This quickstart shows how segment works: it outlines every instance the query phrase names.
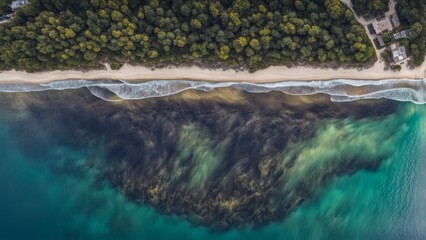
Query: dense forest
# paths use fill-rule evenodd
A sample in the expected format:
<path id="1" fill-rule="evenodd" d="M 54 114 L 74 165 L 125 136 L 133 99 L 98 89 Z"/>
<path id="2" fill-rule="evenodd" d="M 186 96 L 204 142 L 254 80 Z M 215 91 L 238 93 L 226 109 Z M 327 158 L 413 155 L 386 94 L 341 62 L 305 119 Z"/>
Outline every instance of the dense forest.
<path id="1" fill-rule="evenodd" d="M 11 13 L 12 11 L 9 6 L 9 4 L 13 1 L 11 0 L 0 0 L 0 15 L 7 14 Z"/>
<path id="2" fill-rule="evenodd" d="M 408 26 L 412 31 L 409 38 L 403 40 L 403 45 L 405 45 L 410 52 L 412 56 L 412 61 L 413 65 L 420 65 L 424 62 L 425 58 L 426 50 L 426 0 L 398 0 L 397 2 L 396 9 L 402 24 Z"/>
<path id="3" fill-rule="evenodd" d="M 384 13 L 385 12 L 389 9 L 388 4 L 389 4 L 389 0 L 352 0 L 353 8 L 357 15 L 368 18 L 372 18 Z"/>
<path id="4" fill-rule="evenodd" d="M 123 62 L 142 63 L 147 65 L 172 64 L 178 65 L 205 63 L 209 66 L 244 67 L 254 70 L 271 65 L 302 63 L 318 65 L 362 65 L 376 58 L 374 50 L 363 28 L 356 20 L 352 12 L 338 0 L 273 0 L 269 1 L 249 0 L 218 0 L 214 1 L 178 0 L 151 1 L 131 0 L 81 0 L 77 1 L 55 0 L 33 0 L 17 12 L 12 22 L 0 25 L 0 69 L 18 69 L 30 71 L 37 71 L 53 69 L 88 68 L 100 67 L 100 62 L 110 62 L 117 69 Z"/>

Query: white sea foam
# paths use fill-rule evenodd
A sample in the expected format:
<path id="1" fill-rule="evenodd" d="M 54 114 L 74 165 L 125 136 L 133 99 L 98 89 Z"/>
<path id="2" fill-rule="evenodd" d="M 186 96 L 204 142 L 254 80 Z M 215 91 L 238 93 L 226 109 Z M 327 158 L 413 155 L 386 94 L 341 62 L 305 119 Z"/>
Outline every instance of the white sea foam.
<path id="1" fill-rule="evenodd" d="M 217 82 L 174 80 L 156 80 L 138 83 L 123 81 L 101 80 L 92 81 L 80 79 L 74 79 L 51 82 L 46 84 L 0 84 L 0 92 L 27 92 L 51 90 L 61 90 L 86 88 L 95 96 L 108 101 L 145 99 L 146 98 L 169 96 L 187 90 L 211 91 L 217 88 L 221 88 L 230 87 L 252 93 L 264 93 L 274 91 L 280 91 L 287 94 L 298 95 L 329 94 L 332 101 L 338 102 L 351 101 L 365 99 L 378 99 L 383 98 L 401 101 L 409 101 L 418 104 L 426 104 L 426 79 L 421 80 L 399 79 L 377 80 L 353 80 L 339 79 L 327 81 L 285 81 L 281 82 L 260 84 L 244 82 Z"/>

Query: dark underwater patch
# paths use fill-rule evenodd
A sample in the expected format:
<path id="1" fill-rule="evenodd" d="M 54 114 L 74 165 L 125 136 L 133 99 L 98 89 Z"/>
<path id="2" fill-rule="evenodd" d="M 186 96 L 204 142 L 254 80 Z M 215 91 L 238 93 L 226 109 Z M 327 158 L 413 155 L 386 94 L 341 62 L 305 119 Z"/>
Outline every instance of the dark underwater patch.
<path id="1" fill-rule="evenodd" d="M 188 92 L 176 96 L 116 103 L 103 101 L 90 95 L 87 90 L 69 90 L 65 92 L 54 91 L 38 93 L 0 94 L 1 108 L 6 109 L 12 107 L 16 117 L 12 131 L 21 137 L 20 147 L 29 155 L 39 154 L 50 141 L 81 149 L 101 145 L 106 151 L 105 160 L 99 172 L 99 179 L 107 181 L 131 200 L 152 206 L 162 213 L 180 215 L 194 223 L 221 229 L 250 225 L 259 225 L 285 217 L 320 188 L 336 177 L 351 174 L 361 170 L 375 170 L 390 153 L 385 151 L 373 156 L 357 152 L 345 155 L 319 156 L 328 166 L 315 168 L 310 167 L 304 172 L 300 156 L 316 146 L 315 138 L 325 137 L 319 134 L 334 128 L 343 133 L 358 130 L 357 122 L 367 121 L 382 122 L 397 110 L 397 103 L 386 100 L 346 103 L 330 103 L 325 96 L 297 97 L 288 96 L 281 93 L 251 94 L 235 91 L 221 93 L 219 89 L 213 93 L 191 92 L 198 100 L 188 97 Z M 226 101 L 226 94 L 233 97 L 238 96 L 239 101 Z M 349 141 L 350 136 L 341 135 L 341 141 Z M 350 121 L 345 125 L 339 123 L 344 120 Z M 350 130 L 344 130 L 347 125 L 351 126 Z"/>

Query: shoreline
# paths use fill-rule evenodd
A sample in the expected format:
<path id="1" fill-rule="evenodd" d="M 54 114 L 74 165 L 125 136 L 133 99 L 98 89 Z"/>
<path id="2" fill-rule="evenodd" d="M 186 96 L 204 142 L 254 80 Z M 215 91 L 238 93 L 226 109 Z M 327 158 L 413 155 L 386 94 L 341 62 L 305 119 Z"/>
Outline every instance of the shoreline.
<path id="1" fill-rule="evenodd" d="M 342 79 L 365 80 L 404 79 L 424 79 L 426 76 L 426 60 L 421 66 L 411 70 L 404 66 L 401 72 L 385 71 L 383 62 L 377 61 L 372 67 L 360 70 L 356 69 L 331 69 L 304 67 L 294 67 L 290 68 L 283 66 L 274 66 L 252 73 L 245 71 L 210 69 L 202 69 L 198 67 L 180 67 L 158 68 L 153 70 L 149 67 L 125 65 L 119 70 L 102 70 L 78 71 L 74 70 L 42 72 L 38 73 L 29 73 L 15 70 L 0 72 L 0 84 L 11 83 L 46 83 L 59 80 L 75 79 L 94 80 L 106 79 L 115 80 L 137 81 L 160 80 L 196 80 L 218 82 L 238 82 L 267 83 L 285 81 L 306 81 Z"/>

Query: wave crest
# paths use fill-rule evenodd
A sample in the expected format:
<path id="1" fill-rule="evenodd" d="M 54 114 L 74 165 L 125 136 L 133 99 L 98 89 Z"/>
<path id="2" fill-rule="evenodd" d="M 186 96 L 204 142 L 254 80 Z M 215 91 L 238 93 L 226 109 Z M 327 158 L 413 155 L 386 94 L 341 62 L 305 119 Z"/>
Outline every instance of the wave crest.
<path id="1" fill-rule="evenodd" d="M 223 88 L 230 87 L 252 93 L 265 93 L 273 91 L 280 91 L 287 94 L 294 95 L 302 95 L 325 94 L 330 95 L 331 100 L 335 102 L 343 102 L 367 99 L 377 99 L 384 98 L 399 101 L 409 101 L 418 104 L 426 104 L 425 90 L 426 86 L 426 79 L 421 80 L 399 79 L 377 80 L 352 80 L 340 79 L 325 81 L 288 81 L 272 83 L 262 83 L 262 84 L 242 82 L 216 82 L 177 80 L 155 80 L 138 83 L 125 81 L 105 80 L 96 80 L 92 81 L 80 79 L 76 80 L 66 80 L 56 81 L 44 84 L 0 84 L 0 92 L 29 92 L 51 90 L 61 90 L 87 88 L 94 96 L 108 101 L 131 100 L 136 100 L 148 98 L 170 96 L 190 89 L 202 91 L 211 91 L 217 88 Z"/>

